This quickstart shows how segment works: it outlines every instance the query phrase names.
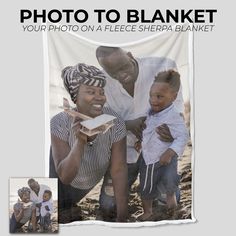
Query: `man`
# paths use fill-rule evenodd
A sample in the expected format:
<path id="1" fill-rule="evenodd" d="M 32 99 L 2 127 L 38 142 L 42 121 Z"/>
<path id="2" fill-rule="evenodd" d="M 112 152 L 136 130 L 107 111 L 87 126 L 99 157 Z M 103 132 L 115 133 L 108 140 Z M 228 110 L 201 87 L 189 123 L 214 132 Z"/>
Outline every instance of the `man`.
<path id="1" fill-rule="evenodd" d="M 107 98 L 107 104 L 125 120 L 127 132 L 127 152 L 128 174 L 128 183 L 130 189 L 137 177 L 138 173 L 139 159 L 140 151 L 135 148 L 142 138 L 142 131 L 145 127 L 144 123 L 146 114 L 149 107 L 149 91 L 155 77 L 159 72 L 168 70 L 169 69 L 176 69 L 176 63 L 168 58 L 158 57 L 134 58 L 130 52 L 126 52 L 122 49 L 118 47 L 111 47 L 99 46 L 96 51 L 96 56 L 99 63 L 104 70 L 108 78 L 105 89 L 105 93 Z M 157 132 L 160 136 L 160 140 L 171 142 L 173 139 L 167 126 L 165 125 L 157 127 Z M 180 88 L 178 95 L 174 103 L 179 112 L 183 114 L 183 107 L 182 88 Z"/>
<path id="2" fill-rule="evenodd" d="M 49 186 L 41 184 L 40 184 L 34 179 L 32 178 L 28 180 L 28 186 L 29 186 L 31 190 L 30 195 L 30 200 L 34 202 L 36 205 L 36 215 L 37 221 L 39 220 L 40 216 L 40 209 L 41 203 L 43 200 L 43 195 L 45 190 L 51 190 Z"/>

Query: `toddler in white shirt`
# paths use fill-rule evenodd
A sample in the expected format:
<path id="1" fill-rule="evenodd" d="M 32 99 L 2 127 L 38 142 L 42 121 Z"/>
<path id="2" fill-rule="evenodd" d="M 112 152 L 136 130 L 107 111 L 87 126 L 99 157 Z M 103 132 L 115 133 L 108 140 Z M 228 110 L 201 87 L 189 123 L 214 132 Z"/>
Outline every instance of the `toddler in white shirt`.
<path id="1" fill-rule="evenodd" d="M 40 221 L 41 231 L 43 232 L 49 230 L 49 229 L 51 225 L 51 215 L 53 212 L 53 204 L 51 199 L 52 197 L 52 192 L 49 190 L 45 190 L 43 196 L 43 200 L 41 204 L 40 211 Z"/>
<path id="2" fill-rule="evenodd" d="M 166 200 L 168 211 L 176 208 L 177 206 L 176 194 L 175 193 L 178 187 L 179 181 L 179 176 L 177 172 L 177 157 L 182 155 L 189 138 L 187 128 L 186 128 L 183 116 L 175 109 L 173 102 L 176 98 L 180 85 L 180 77 L 179 73 L 173 70 L 167 70 L 169 71 L 160 72 L 156 77 L 151 87 L 149 97 L 150 95 L 149 101 L 151 108 L 147 114 L 146 127 L 143 131 L 142 150 L 143 159 L 141 159 L 140 172 L 140 176 L 141 196 L 144 213 L 137 219 L 141 221 L 151 220 L 152 216 L 153 216 L 152 207 L 153 200 L 157 197 L 159 191 L 158 187 L 163 186 L 166 194 Z M 173 140 L 172 142 L 164 142 L 159 139 L 159 136 L 156 131 L 156 127 L 165 124 L 169 127 Z"/>

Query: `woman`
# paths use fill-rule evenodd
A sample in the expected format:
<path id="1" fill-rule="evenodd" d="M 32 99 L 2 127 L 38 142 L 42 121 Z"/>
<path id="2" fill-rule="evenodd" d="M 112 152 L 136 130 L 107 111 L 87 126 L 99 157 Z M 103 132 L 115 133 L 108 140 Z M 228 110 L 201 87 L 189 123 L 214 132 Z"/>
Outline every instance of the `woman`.
<path id="1" fill-rule="evenodd" d="M 114 126 L 109 129 L 105 134 L 101 133 L 91 137 L 88 137 L 80 131 L 81 126 L 79 117 L 74 119 L 64 111 L 53 117 L 51 121 L 51 134 L 52 154 L 56 172 L 59 178 L 59 210 L 70 209 L 86 195 L 104 176 L 111 175 L 116 205 L 116 212 L 117 214 L 116 221 L 120 222 L 126 221 L 127 213 L 127 176 L 126 153 L 126 131 L 124 121 L 111 109 L 104 106 L 106 99 L 104 94 L 105 76 L 100 70 L 93 66 L 80 63 L 72 67 L 66 67 L 62 72 L 62 77 L 66 90 L 69 92 L 71 99 L 76 105 L 75 110 L 83 114 L 93 118 L 103 114 L 109 114 L 117 117 L 114 122 Z M 63 223 L 59 215 L 59 222 Z M 68 222 L 74 220 L 69 217 Z"/>
<path id="2" fill-rule="evenodd" d="M 30 201 L 30 190 L 28 187 L 24 187 L 18 190 L 18 192 L 19 198 L 20 196 L 21 201 L 18 201 L 13 207 L 14 211 L 11 217 L 10 222 L 10 233 L 15 233 L 22 228 L 22 226 L 26 223 L 31 220 L 33 229 L 33 231 L 36 231 L 36 209 L 34 203 Z"/>

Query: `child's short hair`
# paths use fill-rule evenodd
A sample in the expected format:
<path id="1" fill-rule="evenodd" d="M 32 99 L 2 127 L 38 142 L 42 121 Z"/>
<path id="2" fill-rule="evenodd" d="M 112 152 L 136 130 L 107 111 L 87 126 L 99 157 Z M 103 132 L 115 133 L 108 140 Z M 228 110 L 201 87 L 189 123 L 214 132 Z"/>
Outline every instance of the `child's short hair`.
<path id="1" fill-rule="evenodd" d="M 180 87 L 180 74 L 176 71 L 172 69 L 165 71 L 163 71 L 158 73 L 157 76 L 155 76 L 154 82 L 163 82 L 168 83 L 171 88 L 176 92 L 178 92 L 178 91 Z"/>
<path id="2" fill-rule="evenodd" d="M 50 198 L 52 197 L 52 192 L 50 190 L 46 190 L 43 192 L 49 194 Z"/>

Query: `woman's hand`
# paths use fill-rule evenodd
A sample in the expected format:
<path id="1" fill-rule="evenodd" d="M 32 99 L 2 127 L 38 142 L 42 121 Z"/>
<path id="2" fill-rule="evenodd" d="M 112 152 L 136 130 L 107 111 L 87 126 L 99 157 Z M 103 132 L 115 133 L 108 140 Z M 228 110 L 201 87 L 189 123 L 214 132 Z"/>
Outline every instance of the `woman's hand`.
<path id="1" fill-rule="evenodd" d="M 80 122 L 82 121 L 79 117 L 75 117 L 73 122 L 72 125 L 72 129 L 74 133 L 76 138 L 79 140 L 80 144 L 86 144 L 87 142 L 87 136 L 83 133 L 80 131 L 82 126 L 81 126 Z"/>

